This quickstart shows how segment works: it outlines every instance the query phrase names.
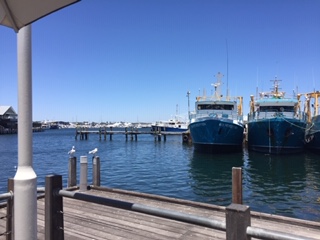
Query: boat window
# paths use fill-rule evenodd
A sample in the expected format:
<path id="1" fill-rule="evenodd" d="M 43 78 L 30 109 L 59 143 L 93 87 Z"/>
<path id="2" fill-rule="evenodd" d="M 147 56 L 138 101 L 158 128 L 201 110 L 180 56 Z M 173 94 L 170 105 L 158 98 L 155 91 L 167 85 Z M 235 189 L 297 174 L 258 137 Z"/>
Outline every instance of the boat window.
<path id="1" fill-rule="evenodd" d="M 294 112 L 294 106 L 260 106 L 260 112 Z"/>
<path id="2" fill-rule="evenodd" d="M 234 106 L 233 105 L 223 104 L 199 104 L 198 106 L 198 110 L 233 110 L 234 108 Z"/>

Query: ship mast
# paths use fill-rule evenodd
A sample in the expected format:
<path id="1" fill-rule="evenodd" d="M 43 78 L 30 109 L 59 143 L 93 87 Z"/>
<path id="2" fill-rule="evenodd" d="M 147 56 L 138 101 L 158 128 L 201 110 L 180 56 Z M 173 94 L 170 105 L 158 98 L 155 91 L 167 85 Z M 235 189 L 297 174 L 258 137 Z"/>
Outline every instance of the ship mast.
<path id="1" fill-rule="evenodd" d="M 223 73 L 222 75 L 219 71 L 216 76 L 217 80 L 217 82 L 215 83 L 210 84 L 213 86 L 215 91 L 214 92 L 214 98 L 219 99 L 221 98 L 220 88 L 221 82 L 221 80 L 223 76 Z"/>
<path id="2" fill-rule="evenodd" d="M 274 80 L 269 80 L 273 82 L 273 88 L 271 88 L 272 91 L 271 92 L 273 96 L 277 98 L 284 97 L 284 92 L 280 92 L 278 91 L 282 88 L 279 88 L 279 84 L 280 86 L 279 82 L 282 80 L 277 79 L 277 78 L 276 76 Z"/>
<path id="3" fill-rule="evenodd" d="M 189 91 L 187 91 L 188 105 L 188 116 L 189 122 L 191 120 L 190 115 L 190 96 L 191 92 Z"/>
<path id="4" fill-rule="evenodd" d="M 226 44 L 227 58 L 227 83 L 226 96 L 226 100 L 229 100 L 229 94 L 228 79 L 228 43 L 226 39 Z"/>

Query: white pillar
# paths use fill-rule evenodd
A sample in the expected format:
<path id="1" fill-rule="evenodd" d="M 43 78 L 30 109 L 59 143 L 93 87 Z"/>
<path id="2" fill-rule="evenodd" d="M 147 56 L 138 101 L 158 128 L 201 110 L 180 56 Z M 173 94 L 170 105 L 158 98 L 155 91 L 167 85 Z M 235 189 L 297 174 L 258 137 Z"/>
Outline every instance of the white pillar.
<path id="1" fill-rule="evenodd" d="M 32 136 L 32 75 L 31 42 L 31 24 L 22 28 L 17 34 L 18 52 L 18 133 L 18 166 L 16 174 L 14 178 L 14 237 L 16 240 L 25 239 L 37 239 L 37 177 L 33 169 L 33 152 L 32 145 L 33 141 Z"/>

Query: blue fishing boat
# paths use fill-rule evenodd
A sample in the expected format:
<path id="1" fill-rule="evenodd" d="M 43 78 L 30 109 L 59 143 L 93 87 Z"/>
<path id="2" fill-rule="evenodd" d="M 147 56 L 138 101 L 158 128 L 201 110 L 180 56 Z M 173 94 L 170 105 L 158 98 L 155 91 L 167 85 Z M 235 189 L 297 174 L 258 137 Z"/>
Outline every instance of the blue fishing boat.
<path id="1" fill-rule="evenodd" d="M 195 112 L 190 114 L 190 121 L 189 128 L 191 137 L 196 151 L 203 152 L 209 152 L 214 153 L 223 152 L 242 151 L 244 127 L 242 116 L 242 97 L 237 97 L 233 98 L 229 96 L 223 97 L 220 92 L 222 73 L 217 73 L 217 82 L 211 85 L 214 87 L 214 92 L 212 96 L 206 96 L 205 92 L 202 96 L 197 96 L 195 104 Z"/>
<path id="2" fill-rule="evenodd" d="M 307 102 L 306 100 L 308 122 L 305 134 L 305 141 L 307 149 L 314 152 L 319 153 L 320 153 L 320 116 L 318 111 L 319 109 L 319 104 L 320 92 L 318 91 L 319 92 L 310 93 L 306 94 Z M 314 99 L 314 104 L 313 102 L 312 106 L 314 110 L 312 114 L 311 112 L 311 108 L 310 103 L 311 99 Z"/>
<path id="3" fill-rule="evenodd" d="M 279 85 L 280 81 L 276 77 L 273 81 L 273 87 L 270 92 L 261 92 L 259 98 L 255 101 L 253 96 L 251 94 L 250 107 L 250 112 L 248 115 L 248 130 L 247 134 L 248 148 L 249 150 L 271 154 L 277 154 L 298 153 L 304 151 L 304 137 L 306 126 L 306 114 L 302 111 L 300 111 L 300 99 L 301 95 L 299 94 L 291 98 L 285 98 L 285 92 L 279 90 Z"/>

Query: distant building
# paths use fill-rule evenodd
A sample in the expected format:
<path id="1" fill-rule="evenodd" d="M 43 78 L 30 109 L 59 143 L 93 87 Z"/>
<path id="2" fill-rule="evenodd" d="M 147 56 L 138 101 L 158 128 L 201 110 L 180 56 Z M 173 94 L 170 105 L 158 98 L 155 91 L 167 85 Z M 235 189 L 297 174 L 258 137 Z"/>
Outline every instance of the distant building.
<path id="1" fill-rule="evenodd" d="M 17 129 L 17 114 L 11 106 L 0 106 L 0 128 L 9 129 Z"/>

